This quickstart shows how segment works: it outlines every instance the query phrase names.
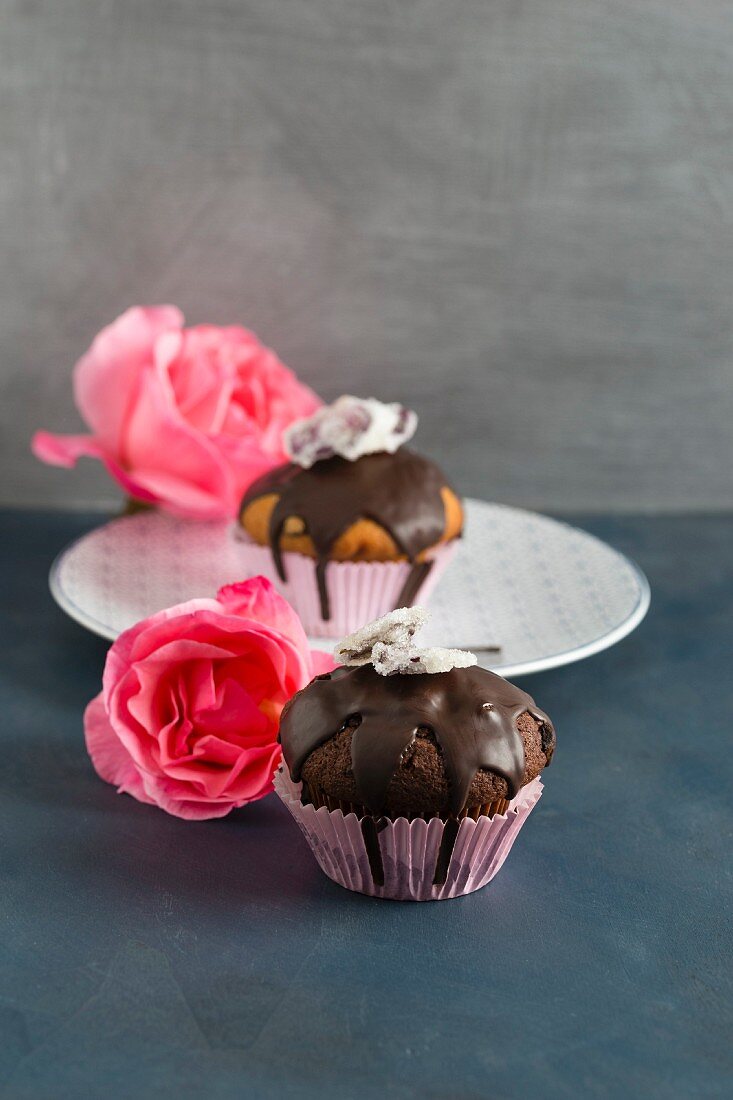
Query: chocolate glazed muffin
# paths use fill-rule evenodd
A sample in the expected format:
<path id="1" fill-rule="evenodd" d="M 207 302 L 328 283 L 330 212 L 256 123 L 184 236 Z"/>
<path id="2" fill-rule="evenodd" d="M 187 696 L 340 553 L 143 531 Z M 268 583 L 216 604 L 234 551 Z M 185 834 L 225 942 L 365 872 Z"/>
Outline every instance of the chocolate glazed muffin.
<path id="1" fill-rule="evenodd" d="M 383 874 L 377 833 L 391 820 L 439 817 L 447 823 L 435 872 L 435 884 L 444 881 L 460 820 L 504 813 L 523 786 L 536 778 L 552 759 L 556 740 L 552 723 L 527 694 L 495 674 L 478 667 L 457 667 L 436 674 L 380 675 L 371 663 L 341 668 L 317 678 L 286 705 L 281 718 L 280 736 L 285 763 L 294 782 L 302 781 L 302 802 L 355 814 L 362 819 L 362 832 L 376 884 Z"/>
<path id="2" fill-rule="evenodd" d="M 398 606 L 409 605 L 415 599 L 431 569 L 431 550 L 462 535 L 463 509 L 459 498 L 435 463 L 405 447 L 395 453 L 379 452 L 348 460 L 337 455 L 316 462 L 308 470 L 290 462 L 271 471 L 254 483 L 245 495 L 240 508 L 240 525 L 258 544 L 270 546 L 278 576 L 287 581 L 283 552 L 297 552 L 315 559 L 322 618 L 327 621 L 331 616 L 325 572 L 328 561 L 376 562 L 408 561 L 412 567 L 398 598 Z"/>
<path id="3" fill-rule="evenodd" d="M 332 624 L 335 633 L 348 633 L 369 618 L 415 602 L 420 592 L 428 593 L 450 559 L 450 546 L 463 534 L 463 505 L 443 473 L 433 462 L 404 446 L 417 428 L 417 414 L 403 405 L 344 395 L 331 405 L 321 407 L 310 417 L 292 425 L 283 433 L 283 447 L 290 461 L 266 473 L 249 488 L 240 504 L 239 525 L 252 543 L 271 550 L 273 572 L 281 584 L 299 586 L 301 590 L 288 592 L 308 630 Z M 313 562 L 315 609 L 311 598 L 310 571 L 301 567 L 309 557 Z"/>
<path id="4" fill-rule="evenodd" d="M 284 757 L 294 781 L 303 780 L 303 800 L 363 815 L 415 818 L 476 816 L 500 812 L 525 784 L 536 778 L 552 759 L 556 739 L 551 720 L 536 707 L 531 697 L 499 676 L 477 666 L 455 669 L 435 675 L 381 676 L 371 664 L 339 669 L 317 678 L 290 701 L 282 713 L 280 733 Z"/>

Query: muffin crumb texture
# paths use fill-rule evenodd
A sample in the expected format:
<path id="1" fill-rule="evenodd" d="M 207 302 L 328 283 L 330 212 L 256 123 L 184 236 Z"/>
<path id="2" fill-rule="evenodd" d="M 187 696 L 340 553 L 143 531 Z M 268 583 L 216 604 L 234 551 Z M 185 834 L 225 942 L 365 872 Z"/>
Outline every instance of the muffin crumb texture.
<path id="1" fill-rule="evenodd" d="M 536 707 L 532 698 L 497 675 L 475 666 L 429 675 L 381 677 L 370 664 L 339 669 L 312 682 L 292 699 L 282 712 L 281 731 L 284 758 L 294 782 L 303 779 L 303 798 L 319 805 L 387 818 L 450 817 L 502 812 L 508 802 L 550 763 L 556 742 L 551 719 Z"/>
<path id="2" fill-rule="evenodd" d="M 443 752 L 432 730 L 420 726 L 414 739 L 402 753 L 387 789 L 383 813 L 390 818 L 405 817 L 409 819 L 417 817 L 450 816 L 448 782 L 445 769 Z M 317 800 L 329 799 L 339 803 L 348 803 L 356 813 L 363 802 L 355 783 L 352 765 L 351 748 L 353 734 L 360 724 L 359 716 L 353 716 L 345 727 L 313 752 L 303 765 L 302 774 L 306 797 L 313 791 Z M 521 786 L 536 778 L 551 760 L 555 742 L 554 734 L 525 711 L 515 722 L 522 740 L 525 760 Z M 470 810 L 499 802 L 509 803 L 511 797 L 505 777 L 485 769 L 479 769 L 471 782 L 463 811 L 471 815 Z"/>

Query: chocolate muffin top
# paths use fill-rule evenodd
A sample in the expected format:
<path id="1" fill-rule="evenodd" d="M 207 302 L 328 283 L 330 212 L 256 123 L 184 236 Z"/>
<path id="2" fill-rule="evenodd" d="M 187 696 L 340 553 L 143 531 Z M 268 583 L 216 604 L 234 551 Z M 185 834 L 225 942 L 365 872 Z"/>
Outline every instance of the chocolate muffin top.
<path id="1" fill-rule="evenodd" d="M 455 816 L 471 807 L 513 797 L 550 762 L 555 746 L 554 726 L 529 695 L 502 678 L 480 667 L 457 667 L 436 674 L 380 675 L 370 662 L 353 667 L 343 667 L 315 679 L 286 705 L 281 718 L 280 734 L 285 762 L 294 781 L 304 780 L 304 798 L 311 786 L 333 799 L 362 807 L 375 816 Z"/>

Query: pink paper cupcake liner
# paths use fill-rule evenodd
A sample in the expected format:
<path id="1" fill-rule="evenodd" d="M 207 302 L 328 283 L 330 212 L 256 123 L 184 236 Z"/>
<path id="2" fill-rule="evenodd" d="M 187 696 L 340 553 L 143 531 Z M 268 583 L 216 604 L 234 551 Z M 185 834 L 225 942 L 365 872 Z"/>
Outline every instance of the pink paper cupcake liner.
<path id="1" fill-rule="evenodd" d="M 278 576 L 269 547 L 259 545 L 238 530 L 236 536 L 241 548 L 242 570 L 249 576 L 260 574 L 269 579 L 296 611 L 308 635 L 320 637 L 341 637 L 352 632 L 396 607 L 398 599 L 411 568 L 408 562 L 329 562 L 326 567 L 326 581 L 331 613 L 330 620 L 322 620 L 314 559 L 298 553 L 286 552 L 282 555 L 287 581 L 283 582 Z M 454 554 L 458 539 L 436 549 L 431 556 L 433 565 L 413 602 L 425 603 Z"/>
<path id="2" fill-rule="evenodd" d="M 503 814 L 446 822 L 439 818 L 377 822 L 372 818 L 358 818 L 356 814 L 303 804 L 300 799 L 301 784 L 292 782 L 282 765 L 274 778 L 275 790 L 300 827 L 319 865 L 328 877 L 347 889 L 380 898 L 420 901 L 449 899 L 471 893 L 485 886 L 499 871 L 524 823 L 541 796 L 543 785 L 538 777 L 525 785 Z"/>

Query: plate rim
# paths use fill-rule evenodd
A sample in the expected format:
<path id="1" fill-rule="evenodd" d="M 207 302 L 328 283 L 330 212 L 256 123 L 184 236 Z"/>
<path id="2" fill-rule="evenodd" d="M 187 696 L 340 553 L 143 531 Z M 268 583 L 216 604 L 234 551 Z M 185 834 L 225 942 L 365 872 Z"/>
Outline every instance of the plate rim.
<path id="1" fill-rule="evenodd" d="M 609 550 L 629 568 L 638 585 L 638 598 L 635 606 L 627 618 L 605 633 L 579 646 L 522 662 L 495 664 L 490 661 L 484 666 L 505 677 L 527 675 L 561 667 L 587 659 L 617 644 L 635 630 L 645 618 L 651 604 L 651 588 L 645 573 L 633 559 L 595 534 L 568 522 L 530 509 L 525 509 L 502 503 L 482 500 L 478 498 L 466 498 L 466 503 L 485 505 L 536 518 L 566 528 L 600 544 Z M 117 516 L 74 539 L 55 556 L 49 570 L 48 582 L 51 595 L 58 606 L 74 621 L 96 635 L 112 643 L 120 635 L 75 604 L 64 592 L 59 579 L 62 563 L 77 545 L 102 528 L 123 520 L 134 519 L 134 516 Z M 309 637 L 310 644 L 329 642 L 324 638 L 315 639 Z M 477 649 L 477 656 L 487 652 Z"/>

